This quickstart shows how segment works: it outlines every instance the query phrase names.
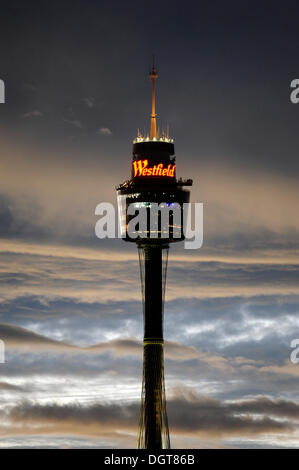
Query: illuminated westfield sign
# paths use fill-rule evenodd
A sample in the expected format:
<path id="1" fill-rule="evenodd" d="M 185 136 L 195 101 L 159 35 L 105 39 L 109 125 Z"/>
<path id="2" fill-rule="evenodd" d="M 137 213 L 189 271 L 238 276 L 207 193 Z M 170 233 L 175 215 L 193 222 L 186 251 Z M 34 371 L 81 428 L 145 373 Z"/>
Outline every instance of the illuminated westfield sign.
<path id="1" fill-rule="evenodd" d="M 172 165 L 170 164 L 166 167 L 164 167 L 162 163 L 159 164 L 152 167 L 148 167 L 148 160 L 139 160 L 133 162 L 133 177 L 140 176 L 160 176 L 175 177 L 174 173 L 176 165 Z"/>

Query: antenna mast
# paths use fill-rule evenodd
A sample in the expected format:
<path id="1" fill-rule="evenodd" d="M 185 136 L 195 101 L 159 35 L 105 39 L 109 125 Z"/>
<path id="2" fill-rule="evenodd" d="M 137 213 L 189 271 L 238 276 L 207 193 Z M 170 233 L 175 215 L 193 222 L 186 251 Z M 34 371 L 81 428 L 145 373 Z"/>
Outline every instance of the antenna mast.
<path id="1" fill-rule="evenodd" d="M 151 126 L 150 139 L 152 140 L 157 138 L 156 118 L 155 105 L 155 80 L 156 80 L 158 76 L 157 71 L 154 64 L 154 59 L 153 62 L 152 68 L 149 74 L 150 79 L 152 84 L 152 105 L 151 122 Z"/>

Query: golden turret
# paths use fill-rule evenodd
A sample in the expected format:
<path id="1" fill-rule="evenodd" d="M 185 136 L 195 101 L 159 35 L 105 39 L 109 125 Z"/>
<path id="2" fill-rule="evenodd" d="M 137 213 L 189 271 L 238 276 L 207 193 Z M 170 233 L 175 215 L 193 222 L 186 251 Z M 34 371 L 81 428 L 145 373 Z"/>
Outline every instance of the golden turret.
<path id="1" fill-rule="evenodd" d="M 158 76 L 156 69 L 153 64 L 151 72 L 149 74 L 150 79 L 152 83 L 152 104 L 151 123 L 151 128 L 150 139 L 152 140 L 156 139 L 157 135 L 156 124 L 155 102 L 155 81 Z"/>
<path id="2" fill-rule="evenodd" d="M 151 121 L 151 125 L 150 134 L 146 133 L 141 133 L 139 129 L 138 130 L 137 139 L 136 137 L 133 141 L 134 144 L 142 142 L 153 141 L 158 141 L 162 142 L 173 143 L 174 141 L 169 135 L 169 127 L 167 126 L 165 130 L 159 128 L 157 132 L 157 127 L 156 118 L 157 116 L 155 108 L 155 81 L 158 76 L 157 71 L 155 66 L 153 65 L 151 70 L 149 73 L 149 77 L 151 81 L 152 85 L 152 104 Z"/>

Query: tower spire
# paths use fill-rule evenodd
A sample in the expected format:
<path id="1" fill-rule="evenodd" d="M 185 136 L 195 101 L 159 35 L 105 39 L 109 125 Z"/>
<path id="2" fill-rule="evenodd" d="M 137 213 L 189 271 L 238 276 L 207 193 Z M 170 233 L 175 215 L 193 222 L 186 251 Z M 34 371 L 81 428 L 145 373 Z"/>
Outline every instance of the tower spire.
<path id="1" fill-rule="evenodd" d="M 156 68 L 154 62 L 154 57 L 153 59 L 153 63 L 152 68 L 149 74 L 150 79 L 152 84 L 152 103 L 151 124 L 150 140 L 156 139 L 157 135 L 156 121 L 155 102 L 155 80 L 156 80 L 158 76 Z"/>

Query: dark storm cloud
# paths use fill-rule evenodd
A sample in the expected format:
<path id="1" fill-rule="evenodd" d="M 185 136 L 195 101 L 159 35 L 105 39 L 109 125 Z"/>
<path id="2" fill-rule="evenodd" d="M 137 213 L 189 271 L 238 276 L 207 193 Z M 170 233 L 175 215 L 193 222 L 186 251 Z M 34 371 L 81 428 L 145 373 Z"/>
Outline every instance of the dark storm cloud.
<path id="1" fill-rule="evenodd" d="M 61 353 L 72 352 L 91 354 L 103 354 L 110 352 L 119 357 L 128 356 L 135 356 L 140 358 L 142 353 L 142 343 L 134 338 L 115 339 L 83 348 L 78 346 L 67 344 L 61 341 L 56 341 L 23 328 L 7 324 L 0 324 L 0 337 L 5 343 L 5 347 L 9 350 L 21 349 L 24 352 L 44 352 L 48 353 L 52 351 Z M 199 359 L 208 363 L 213 363 L 216 368 L 226 368 L 226 364 L 224 359 L 216 354 L 207 356 L 193 346 L 186 346 L 177 342 L 165 341 L 165 358 L 177 361 L 186 361 L 194 359 Z"/>
<path id="2" fill-rule="evenodd" d="M 247 2 L 240 4 L 235 1 L 207 3 L 189 2 L 187 7 L 179 2 L 164 2 L 159 7 L 159 15 L 147 9 L 146 16 L 140 2 L 134 1 L 125 4 L 119 0 L 112 2 L 37 2 L 15 3 L 2 8 L 3 27 L 1 33 L 2 78 L 7 80 L 7 127 L 13 128 L 15 111 L 26 113 L 36 109 L 48 116 L 45 126 L 19 127 L 14 130 L 27 141 L 37 138 L 50 146 L 69 141 L 71 129 L 62 128 L 61 119 L 68 109 L 71 118 L 83 122 L 88 132 L 75 138 L 75 147 L 96 149 L 99 143 L 95 133 L 100 126 L 115 129 L 117 140 L 113 149 L 110 142 L 100 142 L 108 155 L 122 155 L 126 147 L 128 136 L 134 136 L 138 127 L 143 127 L 149 112 L 149 98 L 146 74 L 152 51 L 156 52 L 160 74 L 158 93 L 158 111 L 163 121 L 171 124 L 178 142 L 177 151 L 191 162 L 199 158 L 203 162 L 230 162 L 244 170 L 251 165 L 272 172 L 297 173 L 298 124 L 298 110 L 289 100 L 290 82 L 296 75 L 298 67 L 296 46 L 298 35 L 296 19 L 298 10 L 297 2 L 289 1 L 288 8 L 278 3 L 271 5 L 271 15 L 267 4 Z M 96 103 L 91 107 L 86 104 L 86 99 L 92 96 Z M 85 159 L 91 157 L 85 151 Z M 18 36 L 14 33 L 17 24 Z"/>
<path id="3" fill-rule="evenodd" d="M 124 406 L 120 404 L 115 404 L 111 405 L 107 404 L 97 404 L 86 407 L 83 407 L 79 405 L 70 405 L 60 406 L 56 404 L 44 405 L 46 406 L 28 403 L 24 403 L 19 406 L 12 409 L 9 414 L 12 419 L 20 422 L 24 421 L 49 422 L 64 421 L 75 422 L 84 424 L 89 423 L 114 423 L 115 426 L 120 421 L 125 424 L 135 427 L 138 416 L 138 405 L 136 404 Z"/>
<path id="4" fill-rule="evenodd" d="M 288 411 L 286 414 L 280 413 L 279 416 L 285 418 L 285 422 L 277 421 L 269 416 L 277 414 L 277 408 L 273 407 L 269 407 L 268 412 L 261 412 L 261 406 L 259 409 L 259 398 L 253 399 L 251 405 L 247 403 L 243 410 L 246 415 L 239 415 L 236 413 L 242 413 L 242 401 L 239 409 L 234 407 L 234 403 L 227 403 L 212 399 L 203 397 L 192 396 L 187 400 L 181 397 L 169 402 L 169 411 L 170 423 L 177 429 L 184 429 L 190 431 L 201 431 L 213 434 L 233 434 L 240 433 L 244 435 L 249 434 L 256 433 L 279 432 L 286 429 L 290 431 L 296 427 L 288 420 L 289 416 L 288 412 L 293 404 L 298 412 L 298 405 L 292 403 L 287 403 L 286 407 Z M 255 419 L 252 414 L 259 414 L 258 408 L 260 412 L 260 419 Z"/>
<path id="5" fill-rule="evenodd" d="M 167 403 L 171 429 L 176 433 L 191 432 L 213 437 L 237 435 L 242 436 L 249 436 L 253 434 L 263 434 L 287 432 L 295 431 L 298 427 L 299 408 L 297 403 L 285 400 L 273 401 L 261 396 L 245 402 L 224 402 L 206 397 L 198 396 L 188 391 L 180 392 Z M 31 426 L 44 425 L 48 433 L 53 426 L 55 433 L 67 432 L 73 424 L 75 434 L 102 434 L 101 426 L 105 425 L 107 431 L 115 428 L 115 430 L 135 429 L 139 411 L 139 404 L 135 403 L 129 404 L 94 404 L 87 406 L 73 405 L 58 405 L 54 403 L 47 405 L 40 405 L 29 402 L 23 402 L 9 409 L 6 416 L 12 424 L 27 426 L 27 434 L 32 433 Z"/>
<path id="6" fill-rule="evenodd" d="M 24 387 L 15 385 L 16 384 L 1 381 L 0 384 L 0 392 L 5 391 L 13 392 L 17 391 L 18 392 L 24 392 L 25 390 L 25 388 Z"/>
<path id="7" fill-rule="evenodd" d="M 249 413 L 267 415 L 280 417 L 285 418 L 289 418 L 293 420 L 298 420 L 299 416 L 299 404 L 289 400 L 285 400 L 281 399 L 273 400 L 266 397 L 258 397 L 257 399 L 245 400 L 238 403 L 234 403 L 234 408 L 232 405 L 232 409 L 237 413 Z"/>
<path id="8" fill-rule="evenodd" d="M 7 324 L 0 324 L 0 337 L 5 343 L 8 347 L 18 347 L 31 349 L 33 350 L 37 347 L 47 347 L 50 349 L 58 349 L 62 350 L 71 348 L 71 346 L 45 337 L 37 334 L 33 332 L 20 327 Z"/>

